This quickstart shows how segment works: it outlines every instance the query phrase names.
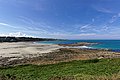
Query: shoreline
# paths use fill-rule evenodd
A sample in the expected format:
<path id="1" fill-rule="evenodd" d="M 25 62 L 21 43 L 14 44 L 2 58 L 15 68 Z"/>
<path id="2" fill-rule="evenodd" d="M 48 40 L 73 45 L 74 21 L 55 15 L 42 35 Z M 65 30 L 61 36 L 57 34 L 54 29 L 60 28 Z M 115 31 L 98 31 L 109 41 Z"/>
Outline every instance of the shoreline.
<path id="1" fill-rule="evenodd" d="M 53 64 L 61 62 L 66 62 L 74 60 L 82 60 L 95 59 L 112 58 L 120 58 L 120 54 L 119 52 L 115 52 L 104 49 L 99 49 L 83 48 L 75 48 L 72 46 L 73 47 L 66 45 L 68 46 L 64 46 L 55 44 L 49 44 L 39 43 L 39 44 L 32 42 L 16 42 L 10 43 L 4 42 L 6 43 L 0 43 L 1 47 L 0 45 L 0 66 L 11 66 L 27 64 L 38 64 L 36 65 L 45 64 Z"/>
<path id="2" fill-rule="evenodd" d="M 80 48 L 70 48 L 68 45 L 68 47 L 52 44 L 46 44 L 38 43 L 40 44 L 35 44 L 32 42 L 15 42 L 11 43 L 0 43 L 1 47 L 0 45 L 0 66 L 8 66 L 12 65 L 29 64 L 27 63 L 32 64 L 50 64 L 62 62 L 66 61 L 77 60 L 92 59 L 96 58 L 100 59 L 105 58 L 113 58 L 120 57 L 119 55 L 120 53 L 114 52 L 109 51 L 104 49 L 96 49 Z"/>
<path id="3" fill-rule="evenodd" d="M 0 43 L 0 65 L 7 65 L 12 61 L 20 60 L 32 58 L 40 56 L 44 55 L 43 54 L 52 52 L 60 48 L 59 47 L 58 45 L 52 45 L 48 44 L 50 45 L 46 44 L 35 44 L 32 42 L 14 42 L 10 43 L 6 42 L 4 43 Z"/>

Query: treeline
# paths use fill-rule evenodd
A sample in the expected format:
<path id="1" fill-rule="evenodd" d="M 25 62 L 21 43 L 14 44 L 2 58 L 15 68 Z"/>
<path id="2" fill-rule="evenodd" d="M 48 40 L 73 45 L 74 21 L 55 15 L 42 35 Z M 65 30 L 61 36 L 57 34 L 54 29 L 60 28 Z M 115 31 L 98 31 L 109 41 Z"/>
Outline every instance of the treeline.
<path id="1" fill-rule="evenodd" d="M 46 38 L 38 38 L 26 37 L 0 37 L 0 42 L 21 42 L 34 41 L 46 41 L 57 40 L 59 39 Z"/>

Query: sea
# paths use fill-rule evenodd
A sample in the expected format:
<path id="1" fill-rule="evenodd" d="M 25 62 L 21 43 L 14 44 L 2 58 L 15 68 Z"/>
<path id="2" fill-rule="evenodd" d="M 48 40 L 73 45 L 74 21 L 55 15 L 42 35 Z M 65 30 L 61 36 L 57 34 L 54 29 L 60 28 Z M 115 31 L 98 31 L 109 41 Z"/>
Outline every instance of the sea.
<path id="1" fill-rule="evenodd" d="M 58 40 L 54 41 L 41 41 L 36 43 L 52 44 L 71 44 L 81 42 L 88 42 L 97 43 L 99 44 L 88 46 L 80 46 L 77 48 L 82 48 L 95 49 L 107 49 L 112 50 L 118 52 L 120 52 L 120 40 Z"/>

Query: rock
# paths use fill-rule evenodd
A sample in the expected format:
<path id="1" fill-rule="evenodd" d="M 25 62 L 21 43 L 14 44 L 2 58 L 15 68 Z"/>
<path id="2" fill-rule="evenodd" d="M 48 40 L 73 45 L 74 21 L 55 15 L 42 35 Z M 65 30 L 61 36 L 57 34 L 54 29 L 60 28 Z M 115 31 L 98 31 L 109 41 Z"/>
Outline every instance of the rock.
<path id="1" fill-rule="evenodd" d="M 58 44 L 61 46 L 88 46 L 97 44 L 99 43 L 94 43 L 82 42 L 77 42 L 79 43 L 69 44 Z"/>

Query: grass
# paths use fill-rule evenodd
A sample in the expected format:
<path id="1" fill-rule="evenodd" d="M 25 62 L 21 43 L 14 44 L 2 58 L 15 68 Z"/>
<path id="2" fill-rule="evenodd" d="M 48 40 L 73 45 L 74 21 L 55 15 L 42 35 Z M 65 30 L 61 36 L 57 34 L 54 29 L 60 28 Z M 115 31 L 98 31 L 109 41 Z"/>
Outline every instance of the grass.
<path id="1" fill-rule="evenodd" d="M 97 60 L 99 59 L 95 59 L 91 60 L 75 61 L 68 62 L 64 62 L 56 64 L 40 65 L 23 65 L 12 67 L 8 67 L 0 68 L 0 80 L 120 80 L 120 59 L 105 59 Z"/>

